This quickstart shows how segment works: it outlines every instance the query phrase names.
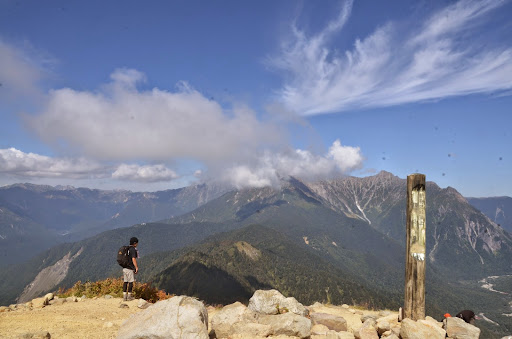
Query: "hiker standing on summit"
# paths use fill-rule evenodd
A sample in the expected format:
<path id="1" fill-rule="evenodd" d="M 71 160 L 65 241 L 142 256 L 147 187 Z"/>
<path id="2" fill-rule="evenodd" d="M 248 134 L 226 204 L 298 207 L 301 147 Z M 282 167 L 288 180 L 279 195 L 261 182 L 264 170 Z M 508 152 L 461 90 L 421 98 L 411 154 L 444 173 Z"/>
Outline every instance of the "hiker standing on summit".
<path id="1" fill-rule="evenodd" d="M 128 249 L 128 257 L 129 259 L 126 267 L 123 267 L 123 301 L 129 301 L 134 299 L 132 296 L 133 285 L 135 280 L 135 276 L 138 272 L 138 265 L 137 260 L 138 256 L 138 252 L 136 248 L 138 244 L 138 240 L 135 236 L 130 239 L 130 245 Z"/>

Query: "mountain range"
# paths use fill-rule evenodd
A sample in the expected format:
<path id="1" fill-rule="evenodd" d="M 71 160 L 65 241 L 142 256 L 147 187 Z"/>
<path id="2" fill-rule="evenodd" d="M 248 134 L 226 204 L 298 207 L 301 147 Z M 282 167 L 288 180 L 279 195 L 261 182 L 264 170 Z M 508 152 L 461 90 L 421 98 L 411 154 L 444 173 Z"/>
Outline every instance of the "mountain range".
<path id="1" fill-rule="evenodd" d="M 150 281 L 169 292 L 196 296 L 210 303 L 228 303 L 236 300 L 243 301 L 258 288 L 275 288 L 307 304 L 315 301 L 364 304 L 370 307 L 387 307 L 395 309 L 402 304 L 405 255 L 405 229 L 406 181 L 386 172 L 377 175 L 364 178 L 346 177 L 328 181 L 306 182 L 293 177 L 282 181 L 280 187 L 231 190 L 200 185 L 178 190 L 150 193 L 108 192 L 113 196 L 117 193 L 135 197 L 125 202 L 118 216 L 141 216 L 133 225 L 104 222 L 95 230 L 108 230 L 78 241 L 59 244 L 22 263 L 6 267 L 4 278 L 0 283 L 0 304 L 8 303 L 61 287 L 69 287 L 77 281 L 92 281 L 120 274 L 113 253 L 133 235 L 140 239 L 139 249 L 142 255 L 140 280 Z M 427 313 L 434 315 L 455 312 L 472 304 L 500 325 L 490 332 L 505 333 L 512 331 L 512 324 L 509 317 L 512 288 L 505 295 L 482 289 L 477 281 L 490 276 L 503 276 L 512 274 L 512 238 L 510 234 L 473 206 L 453 188 L 441 188 L 432 182 L 427 182 Z M 40 222 L 35 213 L 23 213 L 11 206 L 23 206 L 19 198 L 16 204 L 8 203 L 8 195 L 0 195 L 1 208 L 31 219 L 27 225 L 43 232 L 48 223 Z M 72 231 L 76 234 L 87 234 L 88 228 L 58 228 Z M 58 188 L 39 188 L 48 196 Z M 96 191 L 96 196 L 106 196 L 104 191 Z M 149 217 L 162 217 L 153 223 Z M 87 221 L 94 216 L 90 210 Z"/>
<path id="2" fill-rule="evenodd" d="M 510 233 L 512 233 L 512 197 L 499 197 L 477 198 L 468 197 L 466 198 L 469 203 L 486 215 L 494 222 Z"/>
<path id="3" fill-rule="evenodd" d="M 165 191 L 136 193 L 128 191 L 105 191 L 94 189 L 57 186 L 57 187 L 28 184 L 17 184 L 8 186 L 0 187 L 0 267 L 6 265 L 25 261 L 36 254 L 57 244 L 84 239 L 107 230 L 129 226 L 137 223 L 161 220 L 193 210 L 202 204 L 225 193 L 225 189 L 218 185 L 200 185 Z"/>

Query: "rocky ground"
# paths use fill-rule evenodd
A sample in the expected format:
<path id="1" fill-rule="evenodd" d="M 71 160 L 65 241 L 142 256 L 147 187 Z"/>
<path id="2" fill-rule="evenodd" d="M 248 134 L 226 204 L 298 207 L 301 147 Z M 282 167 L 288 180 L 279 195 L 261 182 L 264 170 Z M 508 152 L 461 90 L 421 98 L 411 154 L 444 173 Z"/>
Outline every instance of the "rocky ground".
<path id="1" fill-rule="evenodd" d="M 52 338 L 115 338 L 122 322 L 132 314 L 141 311 L 137 306 L 138 301 L 123 302 L 121 298 L 107 298 L 102 297 L 94 299 L 80 299 L 76 302 L 55 302 L 42 308 L 38 307 L 28 307 L 19 305 L 15 310 L 5 309 L 0 313 L 0 338 L 45 338 L 46 333 L 50 334 Z M 120 308 L 121 303 L 127 304 L 128 308 Z"/>
<path id="2" fill-rule="evenodd" d="M 398 313 L 389 310 L 377 311 L 362 310 L 348 305 L 335 306 L 316 303 L 307 308 L 292 298 L 286 298 L 276 290 L 257 290 L 247 306 L 238 302 L 224 307 L 207 307 L 196 299 L 185 296 L 178 296 L 152 305 L 141 299 L 127 302 L 109 295 L 90 299 L 83 297 L 56 298 L 51 293 L 26 303 L 0 307 L 0 338 L 117 338 L 128 339 L 143 338 L 254 339 L 288 339 L 292 338 L 331 339 L 412 339 L 435 338 L 444 339 L 448 333 L 449 338 L 479 339 L 480 330 L 458 318 L 448 318 L 445 325 L 429 317 L 417 322 L 408 319 L 398 322 Z"/>
<path id="3" fill-rule="evenodd" d="M 56 299 L 49 301 L 49 305 L 42 307 L 27 306 L 23 304 L 9 307 L 1 307 L 0 312 L 0 338 L 45 338 L 49 332 L 51 338 L 85 338 L 89 339 L 104 338 L 116 338 L 120 325 L 133 314 L 142 311 L 137 300 L 125 302 L 120 298 L 100 297 L 91 299 L 84 299 L 76 298 L 65 301 L 61 299 Z M 326 313 L 341 316 L 346 320 L 348 328 L 356 328 L 361 326 L 361 315 L 366 314 L 378 316 L 379 312 L 354 309 L 347 306 L 346 307 L 317 304 L 310 306 L 311 311 Z M 209 306 L 207 310 L 210 323 L 213 316 L 221 309 Z M 121 308 L 121 303 L 129 306 Z"/>

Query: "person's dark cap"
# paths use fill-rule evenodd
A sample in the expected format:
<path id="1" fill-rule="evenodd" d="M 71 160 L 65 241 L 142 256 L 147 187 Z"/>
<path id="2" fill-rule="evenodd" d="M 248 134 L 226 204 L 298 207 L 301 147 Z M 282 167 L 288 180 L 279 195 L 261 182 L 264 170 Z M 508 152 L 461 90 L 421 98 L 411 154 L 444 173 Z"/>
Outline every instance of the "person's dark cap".
<path id="1" fill-rule="evenodd" d="M 134 245 L 134 244 L 138 243 L 138 238 L 134 237 L 130 238 L 130 245 Z"/>

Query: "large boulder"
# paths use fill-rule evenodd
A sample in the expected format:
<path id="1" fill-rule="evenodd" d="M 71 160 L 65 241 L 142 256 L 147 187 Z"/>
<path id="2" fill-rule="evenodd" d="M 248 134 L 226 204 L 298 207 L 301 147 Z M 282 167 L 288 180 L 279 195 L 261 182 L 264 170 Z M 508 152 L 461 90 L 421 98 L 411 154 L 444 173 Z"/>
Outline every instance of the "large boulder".
<path id="1" fill-rule="evenodd" d="M 140 339 L 144 338 L 159 339 L 209 339 L 207 326 L 208 322 L 208 314 L 204 305 L 199 301 L 193 298 L 185 296 L 175 296 L 175 297 L 155 303 L 154 305 L 133 315 L 121 324 L 117 338 L 120 339 Z"/>
<path id="2" fill-rule="evenodd" d="M 265 314 L 272 315 L 290 312 L 302 316 L 306 316 L 310 313 L 306 308 L 293 297 L 285 298 L 278 290 L 257 290 L 249 301 L 248 308 L 255 312 Z"/>
<path id="3" fill-rule="evenodd" d="M 246 306 L 239 302 L 234 303 L 224 307 L 212 317 L 211 324 L 213 332 L 214 331 L 217 338 L 226 338 L 236 333 L 243 333 L 245 324 L 255 322 L 253 312 L 249 310 Z M 246 328 L 251 334 L 256 336 L 265 331 L 261 329 L 261 327 L 251 325 Z M 243 325 L 239 325 L 237 324 L 243 323 Z M 269 329 L 269 326 L 265 327 Z"/>
<path id="4" fill-rule="evenodd" d="M 337 332 L 342 331 L 347 331 L 347 321 L 343 317 L 326 313 L 311 313 L 311 320 L 313 325 L 319 324 L 324 325 L 330 330 L 333 330 Z"/>
<path id="5" fill-rule="evenodd" d="M 308 338 L 311 334 L 311 320 L 305 317 L 298 315 L 294 313 L 284 313 L 286 314 L 272 315 L 260 315 L 258 318 L 258 324 L 270 325 L 272 331 L 271 335 L 280 335 L 293 336 L 301 338 Z"/>
<path id="6" fill-rule="evenodd" d="M 429 321 L 423 320 L 415 321 L 411 319 L 405 318 L 401 323 L 400 337 L 403 339 L 421 339 L 425 338 L 438 339 L 444 339 L 446 336 L 446 332 L 435 324 L 434 324 Z"/>
<path id="7" fill-rule="evenodd" d="M 478 339 L 480 335 L 480 329 L 477 327 L 470 324 L 459 318 L 455 317 L 446 317 L 445 327 L 448 337 L 455 339 Z"/>

